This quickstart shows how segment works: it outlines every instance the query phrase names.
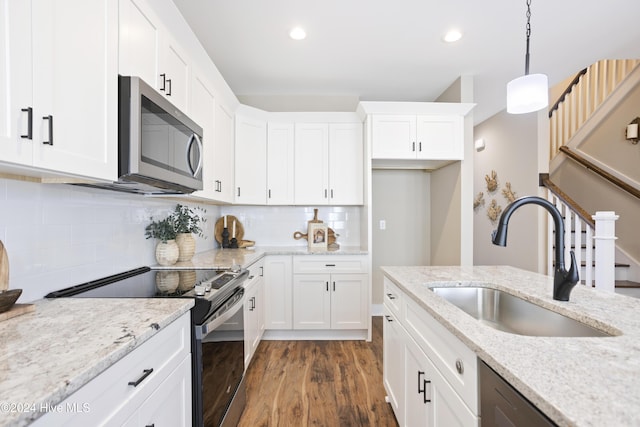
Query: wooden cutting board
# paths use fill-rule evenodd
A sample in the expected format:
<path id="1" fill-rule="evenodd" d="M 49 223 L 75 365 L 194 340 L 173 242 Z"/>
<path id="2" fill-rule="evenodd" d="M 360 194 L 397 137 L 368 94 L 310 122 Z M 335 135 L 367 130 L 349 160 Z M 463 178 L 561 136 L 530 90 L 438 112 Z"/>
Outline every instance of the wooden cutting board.
<path id="1" fill-rule="evenodd" d="M 9 286 L 9 264 L 7 252 L 1 240 L 0 241 L 0 292 L 7 290 Z"/>

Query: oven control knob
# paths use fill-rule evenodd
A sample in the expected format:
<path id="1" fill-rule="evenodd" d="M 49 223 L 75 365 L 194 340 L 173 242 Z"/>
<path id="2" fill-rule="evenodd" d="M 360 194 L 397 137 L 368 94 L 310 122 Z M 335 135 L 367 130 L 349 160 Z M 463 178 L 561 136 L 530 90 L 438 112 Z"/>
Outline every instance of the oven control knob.
<path id="1" fill-rule="evenodd" d="M 202 285 L 196 285 L 194 291 L 196 296 L 204 296 L 206 287 Z"/>

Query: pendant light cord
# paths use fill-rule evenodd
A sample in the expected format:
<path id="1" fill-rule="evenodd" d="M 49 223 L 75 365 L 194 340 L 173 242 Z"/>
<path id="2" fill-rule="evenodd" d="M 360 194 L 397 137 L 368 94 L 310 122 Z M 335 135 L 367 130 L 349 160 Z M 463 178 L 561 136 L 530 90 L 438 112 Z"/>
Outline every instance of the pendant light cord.
<path id="1" fill-rule="evenodd" d="M 531 4 L 531 0 L 526 1 L 527 6 L 527 10 L 526 15 L 527 19 L 526 30 L 526 44 L 525 67 L 525 75 L 529 75 L 529 46 L 531 30 L 530 20 L 531 16 L 531 10 L 530 8 Z"/>

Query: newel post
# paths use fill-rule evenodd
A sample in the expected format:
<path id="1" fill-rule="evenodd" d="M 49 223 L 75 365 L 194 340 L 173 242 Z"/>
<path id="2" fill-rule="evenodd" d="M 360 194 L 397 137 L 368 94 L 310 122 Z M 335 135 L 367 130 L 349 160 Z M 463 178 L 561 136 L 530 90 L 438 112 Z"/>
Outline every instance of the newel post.
<path id="1" fill-rule="evenodd" d="M 615 292 L 615 241 L 617 238 L 615 235 L 615 222 L 619 217 L 615 212 L 609 211 L 601 211 L 592 216 L 595 222 L 595 236 L 593 237 L 595 242 L 595 285 L 596 289 L 612 292 Z"/>

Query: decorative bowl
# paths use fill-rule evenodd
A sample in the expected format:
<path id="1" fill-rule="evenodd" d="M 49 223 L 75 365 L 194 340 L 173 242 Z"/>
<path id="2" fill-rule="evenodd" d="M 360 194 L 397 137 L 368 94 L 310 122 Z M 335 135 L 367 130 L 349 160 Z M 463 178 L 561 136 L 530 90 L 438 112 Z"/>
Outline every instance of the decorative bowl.
<path id="1" fill-rule="evenodd" d="M 12 290 L 0 291 L 0 313 L 7 311 L 13 306 L 22 293 L 22 289 L 10 289 Z"/>

